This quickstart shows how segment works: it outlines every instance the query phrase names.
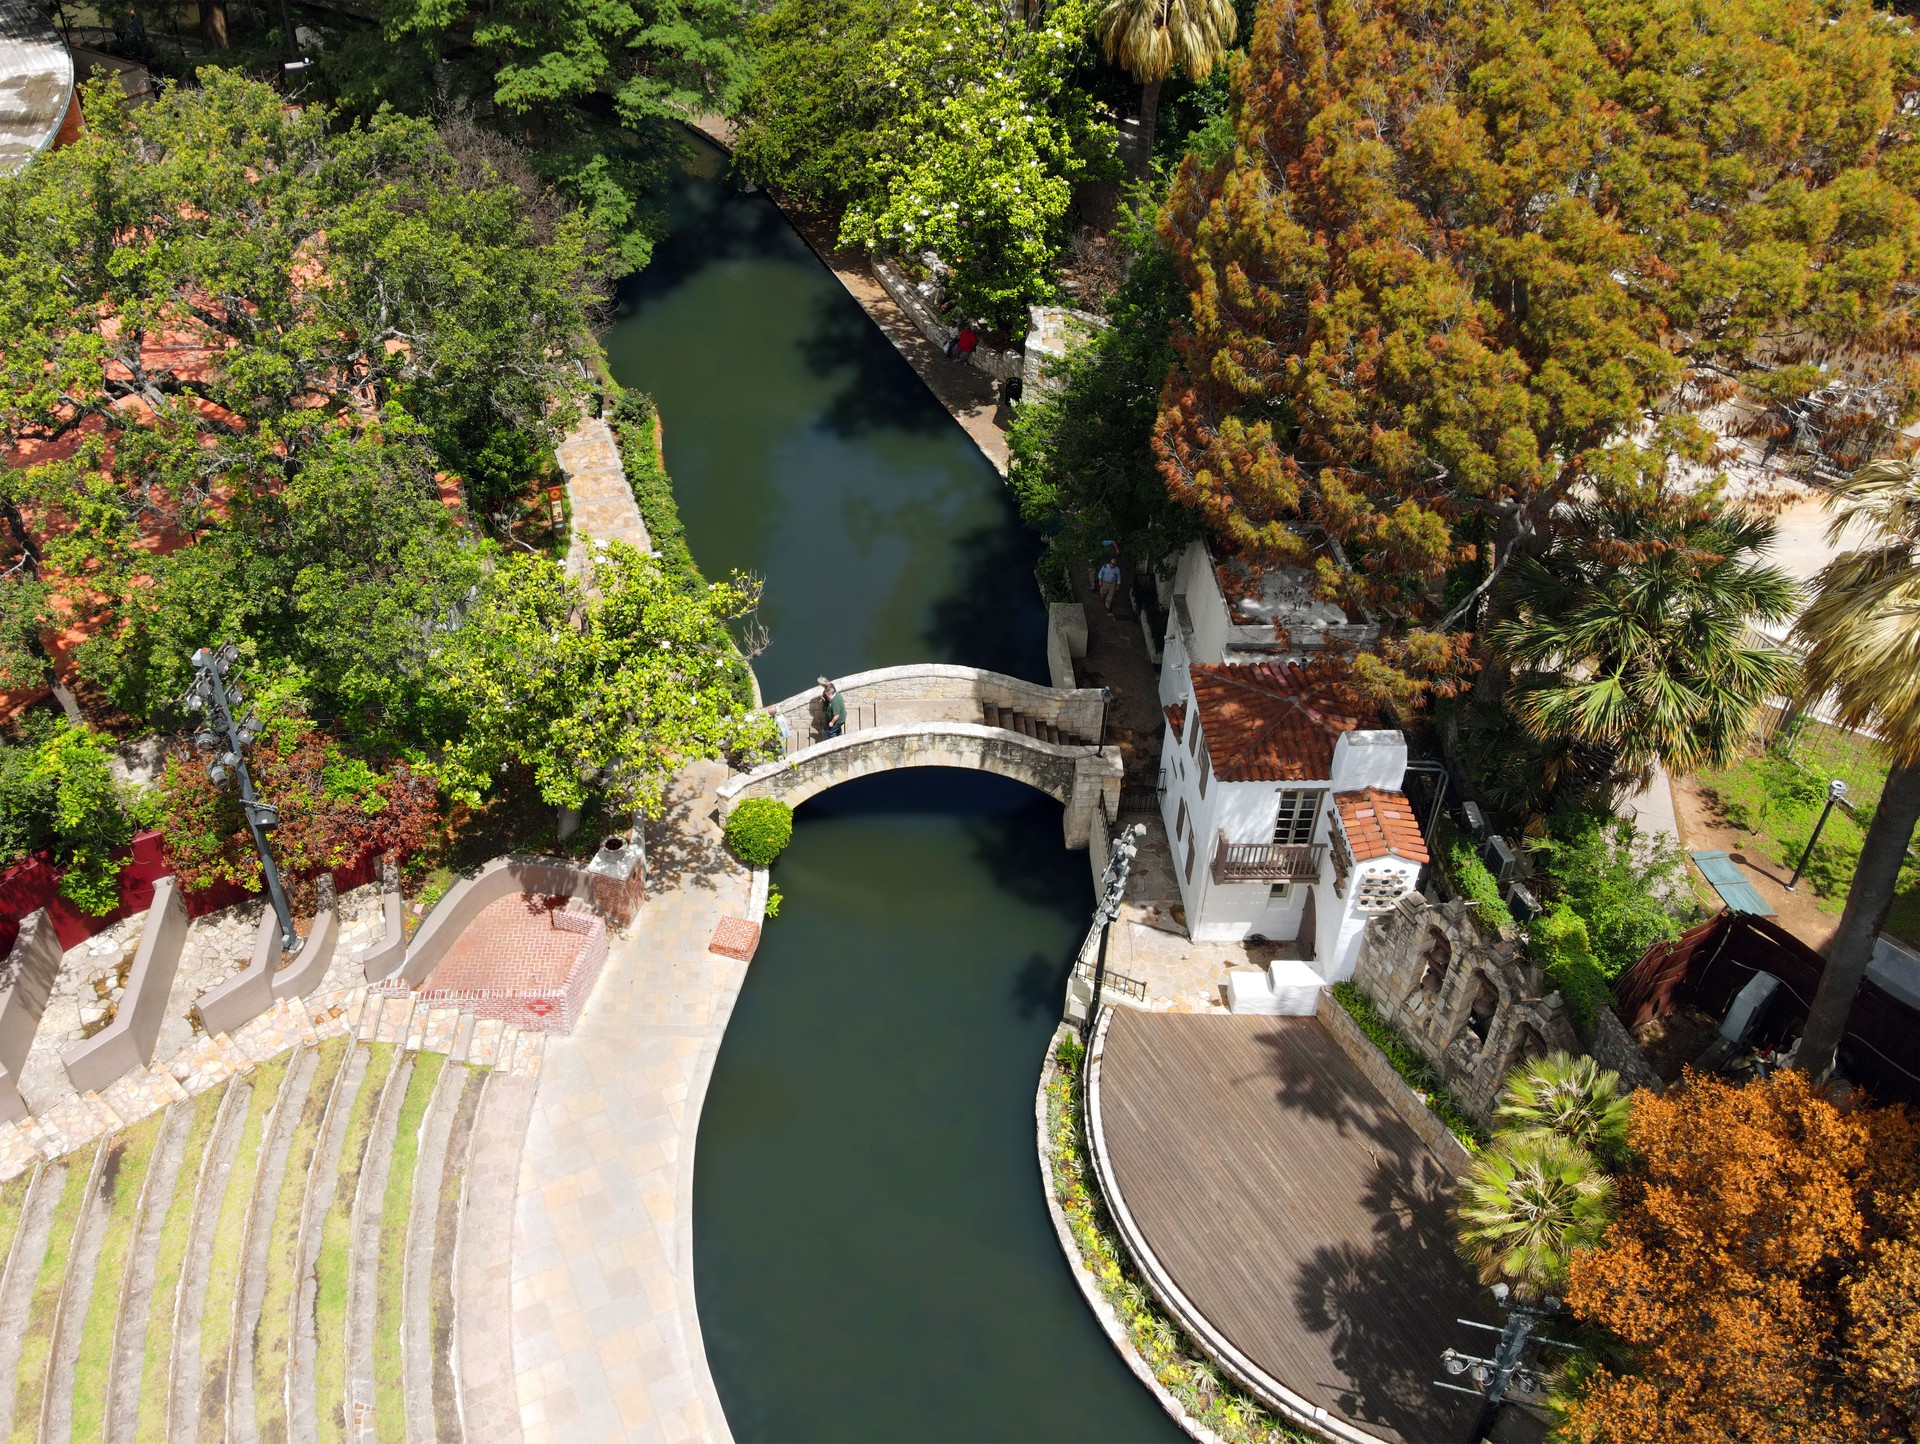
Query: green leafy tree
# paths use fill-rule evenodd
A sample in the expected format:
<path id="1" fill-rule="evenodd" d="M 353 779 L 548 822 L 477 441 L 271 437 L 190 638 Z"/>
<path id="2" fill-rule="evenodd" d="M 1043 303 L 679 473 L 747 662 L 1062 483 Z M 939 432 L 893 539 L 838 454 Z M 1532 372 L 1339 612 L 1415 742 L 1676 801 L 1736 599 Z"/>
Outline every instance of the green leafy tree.
<path id="1" fill-rule="evenodd" d="M 1536 1131 L 1505 1135 L 1476 1156 L 1459 1184 L 1454 1213 L 1460 1247 L 1486 1284 L 1506 1283 L 1521 1297 L 1537 1297 L 1561 1286 L 1574 1251 L 1597 1244 L 1608 1220 L 1612 1185 L 1588 1152 L 1555 1132 Z"/>
<path id="2" fill-rule="evenodd" d="M 892 102 L 872 136 L 866 189 L 852 201 L 841 223 L 843 243 L 915 253 L 932 250 L 951 271 L 949 294 L 961 313 L 1022 330 L 1028 305 L 1051 297 L 1075 185 L 1112 165 L 1113 129 L 1098 118 L 1092 98 L 1072 82 L 1075 65 L 1085 50 L 1091 0 L 1060 0 L 1027 18 L 990 0 L 904 0 L 902 11 L 870 58 L 875 85 L 884 85 Z"/>
<path id="3" fill-rule="evenodd" d="M 1657 763 L 1682 772 L 1729 761 L 1747 734 L 1756 705 L 1786 688 L 1793 666 L 1784 651 L 1746 644 L 1748 623 L 1785 621 L 1794 611 L 1796 586 L 1782 570 L 1759 561 L 1778 533 L 1770 518 L 1719 507 L 1712 496 L 1683 498 L 1668 494 L 1627 504 L 1587 503 L 1569 509 L 1554 545 L 1543 555 L 1522 557 L 1507 570 L 1499 595 L 1503 615 L 1488 637 L 1494 655 L 1520 673 L 1508 703 L 1534 737 L 1608 757 L 1610 781 L 1643 785 Z"/>
<path id="4" fill-rule="evenodd" d="M 1682 853 L 1674 840 L 1640 834 L 1631 820 L 1602 812 L 1570 811 L 1554 816 L 1548 835 L 1531 841 L 1530 848 L 1544 863 L 1554 897 L 1585 922 L 1595 962 L 1606 979 L 1616 978 L 1656 943 L 1672 939 L 1697 915 Z"/>
<path id="5" fill-rule="evenodd" d="M 1920 37 L 1859 0 L 1727 0 L 1706 24 L 1681 0 L 1456 5 L 1441 13 L 1410 0 L 1332 0 L 1316 7 L 1271 0 L 1260 8 L 1247 66 L 1235 69 L 1234 150 L 1220 165 L 1184 164 L 1161 224 L 1193 301 L 1155 439 L 1167 483 L 1233 548 L 1310 568 L 1323 595 L 1372 610 L 1388 627 L 1382 655 L 1410 680 L 1451 684 L 1468 660 L 1452 629 L 1468 616 L 1440 585 L 1455 570 L 1490 570 L 1551 540 L 1561 500 L 1577 494 L 1630 505 L 1679 462 L 1711 468 L 1717 443 L 1702 413 L 1736 401 L 1766 412 L 1845 375 L 1885 381 L 1902 415 L 1913 407 L 1911 317 L 1920 250 L 1912 145 Z M 1341 543 L 1347 567 L 1316 551 L 1322 534 Z"/>
<path id="6" fill-rule="evenodd" d="M 555 806 L 581 807 L 596 793 L 618 808 L 657 816 L 669 778 L 691 761 L 765 746 L 773 726 L 737 685 L 742 662 L 727 630 L 757 605 L 758 585 L 742 577 L 694 591 L 677 583 L 652 559 L 617 541 L 596 561 L 591 594 L 550 560 L 522 555 L 506 559 L 488 580 L 439 659 L 443 702 L 458 721 L 437 763 L 441 785 L 456 798 L 476 805 L 509 767 L 527 767 L 544 799 Z"/>
<path id="7" fill-rule="evenodd" d="M 1891 765 L 1868 830 L 1797 1057 L 1797 1065 L 1819 1080 L 1831 1069 L 1859 986 L 1886 920 L 1920 813 L 1920 471 L 1911 461 L 1873 463 L 1834 488 L 1830 540 L 1852 539 L 1862 543 L 1832 559 L 1815 579 L 1813 598 L 1794 629 L 1805 650 L 1802 671 L 1807 698 L 1829 698 L 1839 725 L 1875 733 L 1887 750 Z"/>
<path id="8" fill-rule="evenodd" d="M 1108 59 L 1120 64 L 1142 84 L 1140 168 L 1151 158 L 1162 84 L 1176 72 L 1203 82 L 1224 59 L 1238 32 L 1238 17 L 1231 0 L 1104 0 L 1095 18 L 1095 29 Z"/>
<path id="9" fill-rule="evenodd" d="M 45 557 L 37 575 L 93 636 L 81 659 L 122 707 L 140 716 L 164 711 L 180 688 L 185 657 L 204 641 L 248 640 L 263 656 L 314 667 L 319 688 L 346 706 L 390 711 L 415 686 L 419 657 L 477 573 L 439 487 L 503 427 L 548 447 L 571 418 L 601 264 L 591 226 L 578 216 L 534 212 L 523 189 L 478 150 L 450 148 L 429 124 L 387 113 L 364 126 L 338 126 L 323 107 L 288 110 L 273 89 L 209 69 L 202 90 L 172 89 L 156 104 L 124 111 L 115 88 L 88 91 L 89 129 L 76 144 L 42 156 L 0 186 L 0 427 L 17 465 L 6 486 L 40 534 Z"/>
<path id="10" fill-rule="evenodd" d="M 131 824 L 120 785 L 112 774 L 110 743 L 100 734 L 62 719 L 30 716 L 19 723 L 20 739 L 14 746 L 0 746 L 0 866 L 44 850 L 62 873 L 59 892 L 88 913 L 101 916 L 119 905 L 118 865 L 112 854 L 131 837 Z"/>
<path id="11" fill-rule="evenodd" d="M 1143 231 L 1122 238 L 1132 253 L 1126 277 L 1107 309 L 1104 328 L 1094 327 L 1051 373 L 1052 389 L 1023 399 L 1008 437 L 1012 460 L 1008 477 L 1026 523 L 1048 534 L 1056 557 L 1074 562 L 1095 556 L 1103 539 L 1118 539 L 1127 555 L 1153 560 L 1175 553 L 1199 532 L 1196 517 L 1170 499 L 1153 463 L 1150 444 L 1162 382 L 1172 361 L 1170 329 L 1184 317 L 1185 297 L 1176 284 L 1169 261 L 1150 233 Z"/>
<path id="12" fill-rule="evenodd" d="M 1541 1130 L 1554 1134 L 1602 1159 L 1616 1164 L 1624 1159 L 1632 1111 L 1631 1094 L 1622 1090 L 1617 1072 L 1601 1068 L 1591 1056 L 1574 1057 L 1560 1051 L 1533 1060 L 1512 1071 L 1504 1082 L 1494 1113 L 1499 1128 L 1521 1132 Z"/>

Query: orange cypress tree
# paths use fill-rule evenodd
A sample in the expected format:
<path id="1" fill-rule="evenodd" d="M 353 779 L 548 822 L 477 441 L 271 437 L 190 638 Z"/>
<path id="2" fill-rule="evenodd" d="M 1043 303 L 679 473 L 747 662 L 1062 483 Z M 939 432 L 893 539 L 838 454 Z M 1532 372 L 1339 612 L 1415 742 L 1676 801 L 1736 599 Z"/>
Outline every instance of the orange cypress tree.
<path id="1" fill-rule="evenodd" d="M 1655 487 L 1675 457 L 1709 464 L 1719 442 L 1698 414 L 1738 396 L 1776 407 L 1823 385 L 1822 362 L 1888 378 L 1909 412 L 1917 390 L 1909 338 L 1920 253 L 1913 115 L 1903 103 L 1920 77 L 1920 40 L 1854 0 L 1460 0 L 1265 0 L 1234 84 L 1235 150 L 1211 169 L 1188 157 L 1162 215 L 1161 233 L 1191 293 L 1192 315 L 1163 398 L 1155 445 L 1167 482 L 1233 549 L 1307 565 L 1313 531 L 1340 542 L 1353 570 L 1316 562 L 1322 593 L 1381 613 L 1401 665 L 1440 672 L 1460 662 L 1460 646 L 1433 635 L 1444 611 L 1439 582 L 1487 541 L 1531 547 L 1554 529 L 1553 504 L 1579 486 L 1624 501 Z"/>
<path id="2" fill-rule="evenodd" d="M 1795 1071 L 1742 1087 L 1696 1074 L 1665 1095 L 1638 1094 L 1631 1129 L 1635 1165 L 1620 1181 L 1619 1210 L 1602 1247 L 1574 1256 L 1566 1298 L 1574 1316 L 1607 1329 L 1627 1345 L 1631 1369 L 1596 1367 L 1581 1383 L 1566 1418 L 1570 1437 L 1594 1444 L 1649 1444 L 1716 1438 L 1768 1444 L 1816 1440 L 1911 1440 L 1920 1428 L 1920 1122 L 1904 1107 L 1835 1107 Z"/>

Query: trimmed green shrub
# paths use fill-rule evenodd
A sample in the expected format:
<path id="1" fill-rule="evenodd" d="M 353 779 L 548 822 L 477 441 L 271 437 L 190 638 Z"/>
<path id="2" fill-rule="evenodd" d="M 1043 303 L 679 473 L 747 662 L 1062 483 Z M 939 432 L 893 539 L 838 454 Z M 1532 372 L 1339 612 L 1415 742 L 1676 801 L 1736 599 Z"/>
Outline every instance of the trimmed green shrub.
<path id="1" fill-rule="evenodd" d="M 1551 836 L 1530 844 L 1551 879 L 1553 893 L 1586 922 L 1593 958 L 1602 975 L 1611 979 L 1633 966 L 1651 945 L 1673 939 L 1698 916 L 1682 853 L 1673 840 L 1638 835 L 1631 820 L 1592 813 L 1568 813 L 1554 818 Z"/>
<path id="2" fill-rule="evenodd" d="M 1587 924 L 1566 902 L 1559 902 L 1529 925 L 1528 952 L 1560 992 L 1581 1034 L 1590 1034 L 1597 1011 L 1613 1001 L 1607 980 L 1593 957 Z"/>
<path id="3" fill-rule="evenodd" d="M 792 808 L 783 802 L 761 798 L 750 798 L 741 802 L 728 817 L 725 829 L 725 839 L 728 846 L 742 862 L 755 867 L 770 866 L 792 840 Z"/>
<path id="4" fill-rule="evenodd" d="M 1380 1017 L 1369 998 L 1353 983 L 1343 982 L 1332 985 L 1333 995 L 1367 1037 L 1379 1049 L 1399 1076 L 1418 1094 L 1431 1112 L 1469 1149 L 1476 1149 L 1487 1141 L 1488 1134 L 1448 1092 L 1428 1063 L 1393 1026 Z"/>

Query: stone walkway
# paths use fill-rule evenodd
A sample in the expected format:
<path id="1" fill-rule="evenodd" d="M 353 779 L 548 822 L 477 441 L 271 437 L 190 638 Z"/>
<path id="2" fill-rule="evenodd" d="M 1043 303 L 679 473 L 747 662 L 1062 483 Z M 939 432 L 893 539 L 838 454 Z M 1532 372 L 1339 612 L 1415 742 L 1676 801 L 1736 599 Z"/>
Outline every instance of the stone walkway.
<path id="1" fill-rule="evenodd" d="M 574 1035 L 550 1039 L 521 1159 L 512 1254 L 512 1335 L 521 1424 L 527 1441 L 730 1439 L 708 1370 L 695 1305 L 690 1227 L 693 1154 L 702 1097 L 747 964 L 707 951 L 721 917 L 748 915 L 752 877 L 723 854 L 709 814 L 726 769 L 716 762 L 690 772 L 665 821 L 650 830 L 650 894 L 632 934 L 617 941 Z"/>
<path id="2" fill-rule="evenodd" d="M 585 569 L 591 545 L 597 541 L 622 540 L 644 553 L 652 552 L 651 540 L 636 505 L 611 428 L 600 417 L 583 416 L 557 448 L 557 459 L 566 478 L 572 517 L 572 539 L 566 565 L 569 572 L 579 576 Z"/>

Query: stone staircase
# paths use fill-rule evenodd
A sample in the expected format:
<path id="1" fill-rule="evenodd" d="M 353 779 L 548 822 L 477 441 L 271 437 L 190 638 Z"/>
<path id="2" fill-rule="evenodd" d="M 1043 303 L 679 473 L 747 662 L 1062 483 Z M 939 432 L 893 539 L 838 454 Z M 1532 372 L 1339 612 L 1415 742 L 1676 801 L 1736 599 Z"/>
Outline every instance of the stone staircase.
<path id="1" fill-rule="evenodd" d="M 985 725 L 1020 733 L 1034 739 L 1060 745 L 1087 746 L 1097 745 L 1093 740 L 1062 729 L 1052 723 L 1015 710 L 989 702 L 983 704 Z"/>
<path id="2" fill-rule="evenodd" d="M 489 1440 L 518 1438 L 506 1310 L 513 1181 L 546 1035 L 359 989 L 324 1000 L 286 1001 L 232 1037 L 203 1038 L 168 1066 L 14 1126 L 4 1157 L 17 1165 L 0 1187 L 0 1438 L 211 1441 Z"/>

